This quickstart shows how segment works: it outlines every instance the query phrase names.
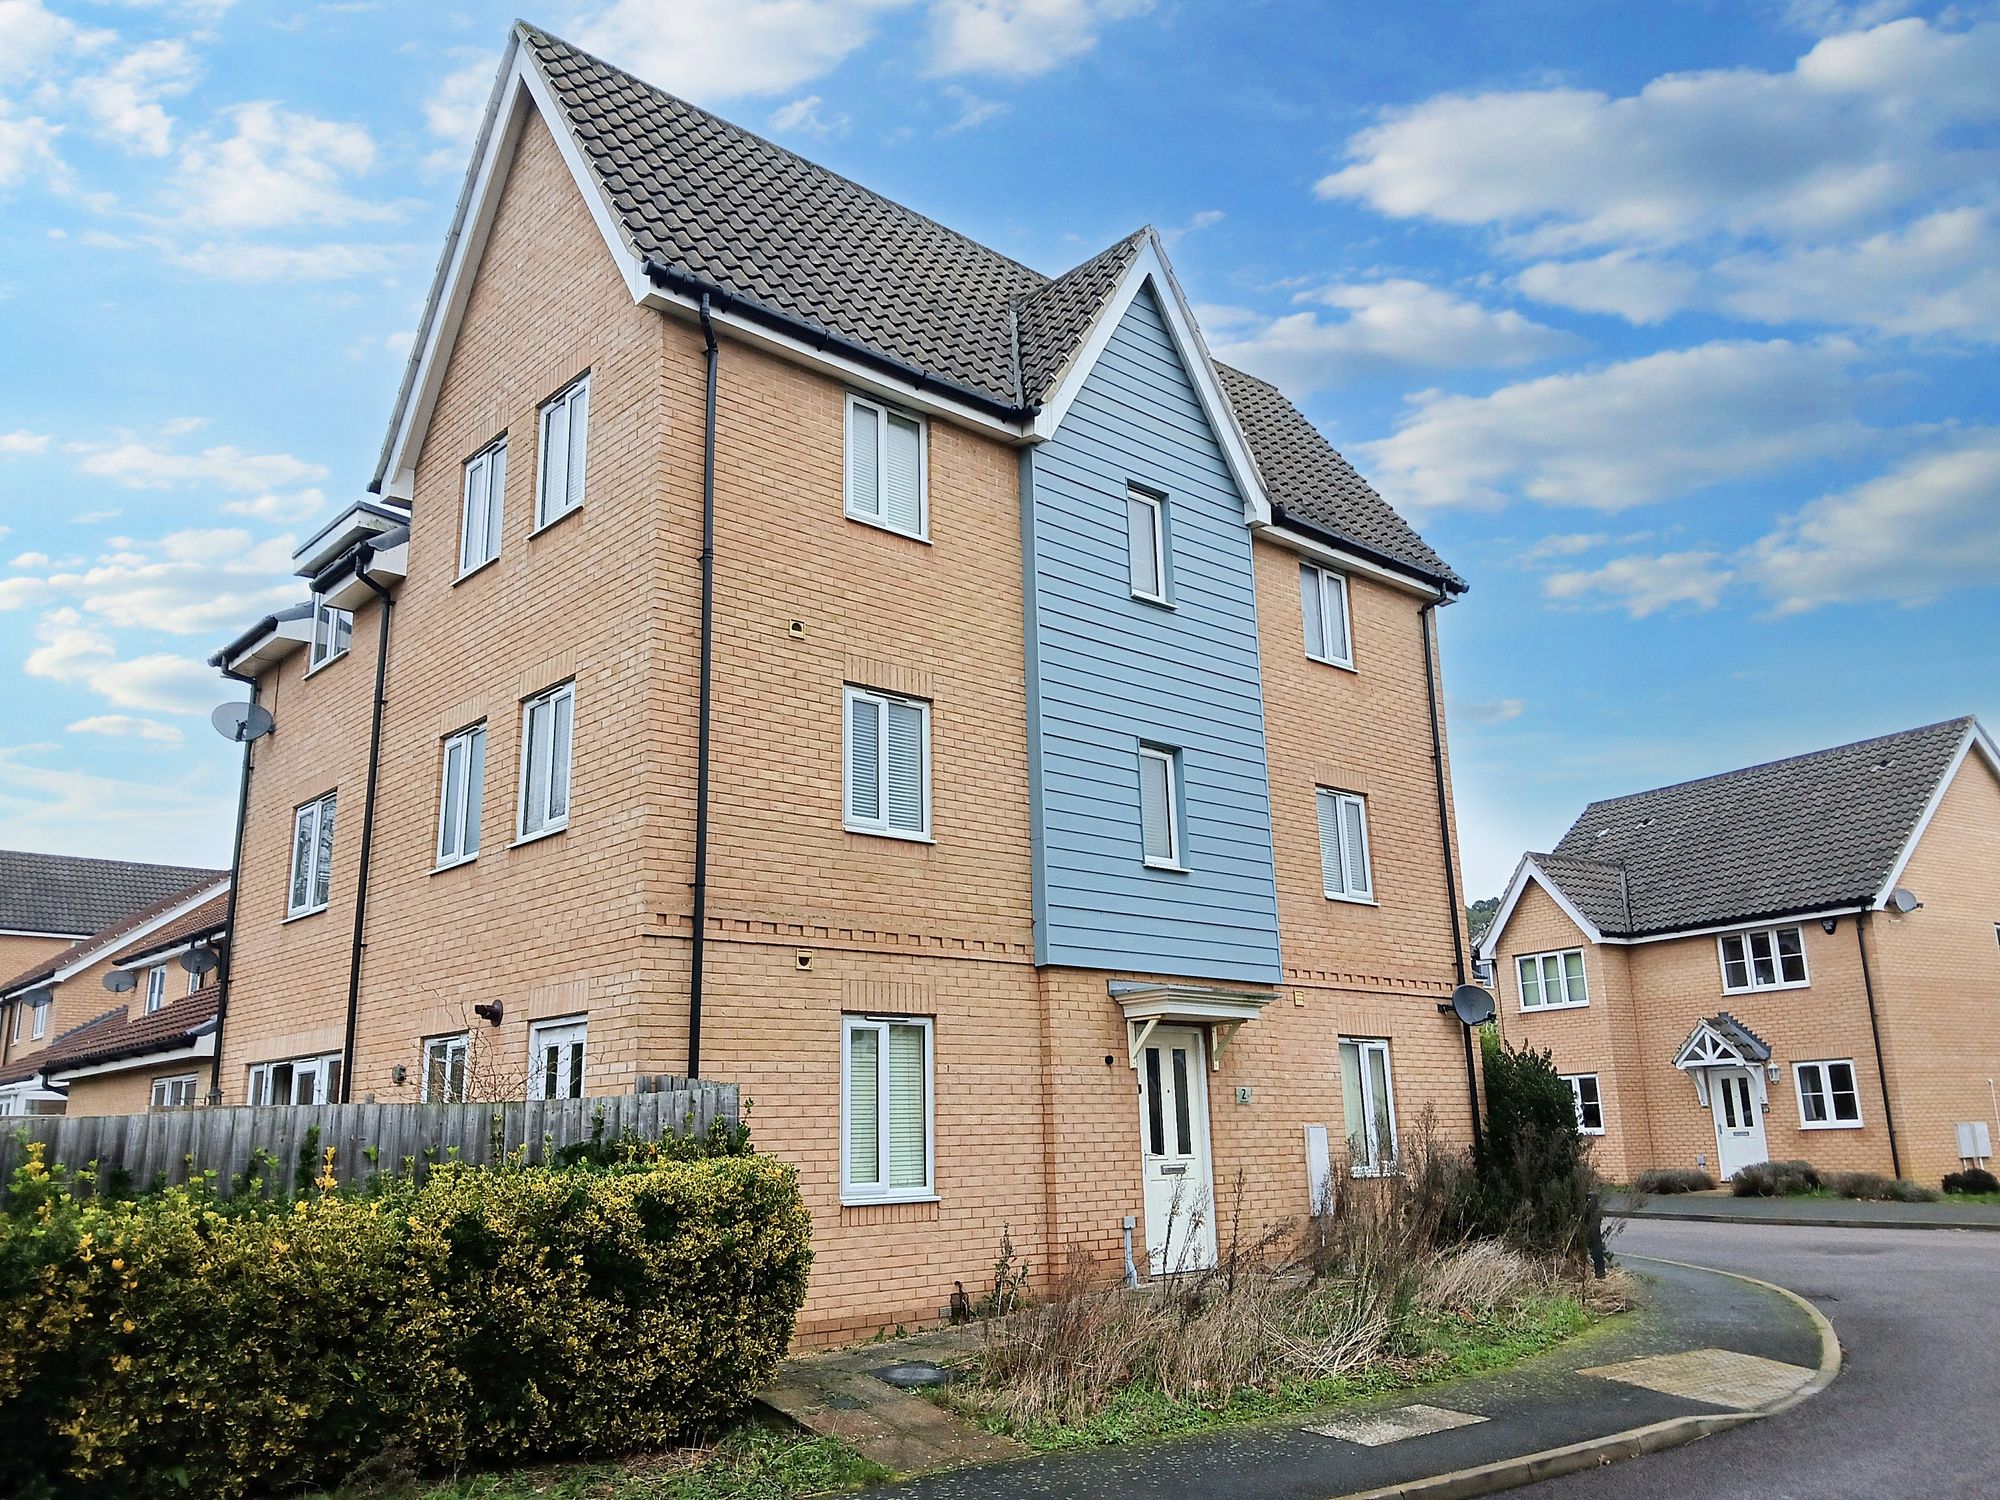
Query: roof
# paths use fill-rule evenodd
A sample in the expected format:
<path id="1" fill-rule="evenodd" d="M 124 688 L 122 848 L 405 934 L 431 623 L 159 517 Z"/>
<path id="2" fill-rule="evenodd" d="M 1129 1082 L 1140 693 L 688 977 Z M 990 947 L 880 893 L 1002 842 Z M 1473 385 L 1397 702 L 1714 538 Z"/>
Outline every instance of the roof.
<path id="1" fill-rule="evenodd" d="M 0 850 L 0 931 L 39 933 L 76 937 L 97 932 L 140 911 L 197 880 L 215 878 L 226 872 L 191 867 Z"/>
<path id="2" fill-rule="evenodd" d="M 205 901 L 159 928 L 112 954 L 113 964 L 126 964 L 155 954 L 172 950 L 190 941 L 213 936 L 225 929 L 228 912 L 229 892 L 225 887 Z"/>
<path id="3" fill-rule="evenodd" d="M 0 1085 L 20 1083 L 41 1073 L 60 1049 L 78 1042 L 96 1038 L 124 1020 L 126 1008 L 121 1005 L 103 1012 L 56 1036 L 46 1048 L 17 1059 L 0 1068 Z"/>
<path id="4" fill-rule="evenodd" d="M 64 970 L 109 952 L 123 939 L 133 938 L 184 903 L 219 884 L 226 890 L 227 872 L 200 872 L 204 878 L 184 886 L 129 917 L 83 939 L 55 955 L 0 983 L 0 997 L 50 979 Z"/>
<path id="5" fill-rule="evenodd" d="M 1961 718 L 1590 804 L 1551 853 L 1527 858 L 1585 918 L 1606 935 L 1635 937 L 1876 902 L 1883 892 L 1962 752 L 1984 736 L 1975 718 Z"/>
<path id="6" fill-rule="evenodd" d="M 114 1023 L 102 1018 L 60 1040 L 33 1059 L 37 1071 L 57 1074 L 79 1068 L 177 1050 L 193 1043 L 215 1020 L 219 987 L 211 984 L 199 992 L 128 1021 L 124 1007 L 114 1013 Z"/>

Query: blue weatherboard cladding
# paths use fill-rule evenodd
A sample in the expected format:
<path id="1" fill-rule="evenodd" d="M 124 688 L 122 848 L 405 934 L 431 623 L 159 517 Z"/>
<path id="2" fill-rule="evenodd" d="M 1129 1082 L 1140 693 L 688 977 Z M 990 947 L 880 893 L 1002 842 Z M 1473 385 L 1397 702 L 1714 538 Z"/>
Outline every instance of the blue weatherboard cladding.
<path id="1" fill-rule="evenodd" d="M 1024 456 L 1023 493 L 1037 957 L 1040 963 L 1199 978 L 1275 982 L 1280 966 L 1250 535 L 1239 492 L 1149 285 L 1134 299 L 1054 437 Z M 1186 874 L 1143 865 L 1137 751 L 1142 741 L 1181 751 Z M 1129 587 L 1125 492 L 1131 483 L 1166 495 L 1171 609 L 1135 600 Z"/>

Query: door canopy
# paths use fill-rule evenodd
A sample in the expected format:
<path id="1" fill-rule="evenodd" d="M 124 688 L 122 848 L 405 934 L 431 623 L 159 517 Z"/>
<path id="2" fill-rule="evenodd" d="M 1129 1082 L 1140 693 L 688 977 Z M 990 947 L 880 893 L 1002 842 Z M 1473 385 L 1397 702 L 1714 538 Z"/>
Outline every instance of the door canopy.
<path id="1" fill-rule="evenodd" d="M 1220 1055 L 1241 1025 L 1256 1018 L 1276 997 L 1271 991 L 1249 991 L 1180 984 L 1157 984 L 1112 980 L 1108 986 L 1111 997 L 1120 1004 L 1127 1026 L 1128 1060 L 1135 1069 L 1149 1034 L 1161 1023 L 1207 1027 L 1211 1041 L 1208 1049 L 1211 1070 L 1219 1067 Z"/>
<path id="2" fill-rule="evenodd" d="M 1750 1073 L 1760 1107 L 1766 1101 L 1765 1068 L 1771 1057 L 1771 1048 L 1728 1011 L 1699 1021 L 1675 1055 L 1674 1066 L 1692 1076 L 1701 1105 L 1707 1108 L 1709 1071 L 1718 1068 L 1744 1068 Z"/>

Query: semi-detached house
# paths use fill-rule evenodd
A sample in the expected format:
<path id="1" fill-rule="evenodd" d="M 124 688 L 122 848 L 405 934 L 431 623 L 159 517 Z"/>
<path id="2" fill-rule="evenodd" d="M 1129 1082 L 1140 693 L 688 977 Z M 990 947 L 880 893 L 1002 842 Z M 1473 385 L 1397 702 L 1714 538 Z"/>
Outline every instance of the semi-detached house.
<path id="1" fill-rule="evenodd" d="M 976 1290 L 1007 1230 L 1042 1274 L 1074 1246 L 1116 1260 L 1129 1227 L 1140 1264 L 1174 1232 L 1197 1260 L 1214 1254 L 1216 1199 L 1254 1225 L 1302 1212 L 1326 1163 L 1381 1173 L 1426 1110 L 1461 1128 L 1469 1108 L 1459 1026 L 1437 1008 L 1464 975 L 1432 612 L 1465 585 L 1273 386 L 1211 361 L 1156 234 L 1141 229 L 1060 277 L 1045 276 L 524 25 L 513 31 L 368 499 L 302 549 L 312 600 L 257 624 L 217 657 L 274 717 L 252 746 L 218 1075 L 228 1102 L 576 1095 L 628 1091 L 642 1075 L 696 1072 L 742 1085 L 760 1149 L 797 1163 L 815 1222 L 816 1270 L 801 1336 L 820 1340 L 936 1316 L 958 1281 Z"/>

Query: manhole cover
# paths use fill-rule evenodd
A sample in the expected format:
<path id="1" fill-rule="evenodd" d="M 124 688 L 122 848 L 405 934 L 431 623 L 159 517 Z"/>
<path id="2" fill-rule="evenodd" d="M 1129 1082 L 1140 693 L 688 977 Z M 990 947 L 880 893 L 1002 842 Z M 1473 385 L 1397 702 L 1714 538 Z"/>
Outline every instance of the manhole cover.
<path id="1" fill-rule="evenodd" d="M 943 1386 L 951 1378 L 949 1372 L 936 1364 L 920 1361 L 908 1361 L 880 1368 L 873 1372 L 877 1377 L 893 1387 L 905 1389 Z"/>

